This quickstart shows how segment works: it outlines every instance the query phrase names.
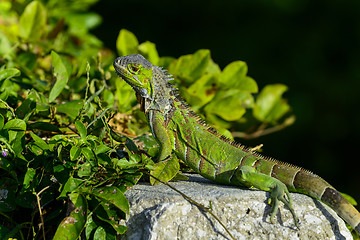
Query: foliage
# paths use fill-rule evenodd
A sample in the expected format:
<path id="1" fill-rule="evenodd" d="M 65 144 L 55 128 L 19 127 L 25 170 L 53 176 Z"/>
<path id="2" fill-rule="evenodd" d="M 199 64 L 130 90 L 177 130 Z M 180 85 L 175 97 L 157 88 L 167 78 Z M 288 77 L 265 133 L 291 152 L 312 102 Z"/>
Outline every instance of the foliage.
<path id="1" fill-rule="evenodd" d="M 114 74 L 112 63 L 116 55 L 104 47 L 101 42 L 89 32 L 102 21 L 99 15 L 86 11 L 96 0 L 59 1 L 19 1 L 0 1 L 0 132 L 0 174 L 0 238 L 37 239 L 46 238 L 77 239 L 83 231 L 87 239 L 115 239 L 117 235 L 126 232 L 126 227 L 119 223 L 129 211 L 129 205 L 123 193 L 137 183 L 145 170 L 153 170 L 158 147 L 154 139 L 149 135 L 145 117 L 140 111 L 133 90 Z M 287 87 L 279 84 L 266 86 L 255 98 L 253 94 L 259 93 L 256 81 L 247 76 L 247 65 L 240 61 L 231 63 L 222 70 L 211 58 L 209 50 L 200 50 L 193 54 L 175 58 L 159 56 L 154 43 L 146 42 L 140 44 L 134 35 L 126 30 L 121 30 L 116 42 L 119 55 L 141 53 L 153 63 L 165 67 L 174 75 L 181 94 L 197 113 L 212 123 L 222 132 L 231 137 L 226 128 L 235 128 L 240 122 L 249 127 L 282 125 L 290 108 L 282 96 Z"/>

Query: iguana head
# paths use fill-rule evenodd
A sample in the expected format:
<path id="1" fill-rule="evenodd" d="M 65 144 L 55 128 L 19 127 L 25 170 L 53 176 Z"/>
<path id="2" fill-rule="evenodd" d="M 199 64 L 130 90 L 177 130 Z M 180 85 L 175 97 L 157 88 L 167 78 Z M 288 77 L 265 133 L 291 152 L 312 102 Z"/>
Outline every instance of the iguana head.
<path id="1" fill-rule="evenodd" d="M 141 55 L 137 54 L 130 55 L 116 58 L 113 65 L 118 75 L 133 87 L 136 92 L 142 96 L 140 97 L 151 99 L 153 93 L 151 83 L 153 72 L 153 65 L 148 61 Z"/>

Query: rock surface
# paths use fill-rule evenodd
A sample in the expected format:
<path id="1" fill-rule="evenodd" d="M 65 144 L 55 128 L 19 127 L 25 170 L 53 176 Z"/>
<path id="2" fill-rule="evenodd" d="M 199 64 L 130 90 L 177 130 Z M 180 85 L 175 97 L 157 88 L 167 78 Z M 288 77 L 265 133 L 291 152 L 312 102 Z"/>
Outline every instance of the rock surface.
<path id="1" fill-rule="evenodd" d="M 353 239 L 344 222 L 332 209 L 318 201 L 302 194 L 291 193 L 293 207 L 300 221 L 300 230 L 296 228 L 290 211 L 281 203 L 273 225 L 269 222 L 270 206 L 267 204 L 270 194 L 266 192 L 249 189 L 244 189 L 232 186 L 217 185 L 198 175 L 188 175 L 190 179 L 186 181 L 173 182 L 169 183 L 194 200 L 207 207 L 211 206 L 213 212 L 225 225 L 236 239 Z M 127 219 L 128 230 L 123 239 L 135 240 L 144 239 L 154 240 L 193 239 L 231 239 L 223 228 L 211 215 L 185 200 L 182 196 L 167 186 L 162 184 L 154 186 L 147 184 L 138 184 L 125 193 L 130 203 L 130 214 Z"/>

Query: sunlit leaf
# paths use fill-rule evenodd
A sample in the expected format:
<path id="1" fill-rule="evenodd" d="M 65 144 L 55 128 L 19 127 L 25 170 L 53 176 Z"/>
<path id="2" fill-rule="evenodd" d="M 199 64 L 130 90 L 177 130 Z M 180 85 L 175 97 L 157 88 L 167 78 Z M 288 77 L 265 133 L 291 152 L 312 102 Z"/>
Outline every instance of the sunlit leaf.
<path id="1" fill-rule="evenodd" d="M 223 71 L 220 75 L 219 79 L 219 83 L 224 85 L 226 87 L 233 89 L 237 89 L 248 92 L 253 93 L 257 93 L 258 89 L 256 82 L 251 78 L 247 76 L 246 75 L 248 70 L 247 65 L 245 62 L 241 61 L 235 61 L 226 66 Z"/>
<path id="2" fill-rule="evenodd" d="M 35 144 L 40 147 L 40 148 L 44 150 L 48 150 L 49 149 L 49 145 L 41 138 L 32 132 L 30 132 L 30 134 L 34 141 L 34 145 Z"/>
<path id="3" fill-rule="evenodd" d="M 19 119 L 13 119 L 9 121 L 4 125 L 4 127 L 2 128 L 9 130 L 21 131 L 25 131 L 26 129 L 26 124 L 23 120 Z"/>
<path id="4" fill-rule="evenodd" d="M 91 160 L 95 158 L 95 157 L 92 151 L 89 147 L 83 147 L 82 149 L 81 147 L 81 152 L 85 157 L 86 159 Z"/>
<path id="5" fill-rule="evenodd" d="M 269 85 L 265 86 L 263 90 L 260 93 L 256 100 L 255 105 L 253 111 L 254 117 L 261 121 L 266 122 L 274 122 L 281 118 L 286 113 L 289 111 L 290 107 L 287 103 L 282 97 L 282 94 L 287 90 L 287 86 L 280 84 Z"/>
<path id="6" fill-rule="evenodd" d="M 18 69 L 14 68 L 7 68 L 9 69 L 0 70 L 0 87 L 2 83 L 2 81 L 3 81 L 7 79 L 9 79 L 20 75 L 20 71 Z"/>
<path id="7" fill-rule="evenodd" d="M 78 239 L 85 225 L 87 217 L 87 212 L 88 208 L 87 203 L 85 197 L 78 193 L 69 194 L 71 202 L 74 204 L 74 210 L 72 210 L 69 216 L 64 218 L 58 227 L 55 234 L 53 239 L 66 240 L 72 239 L 74 240 Z"/>
<path id="8" fill-rule="evenodd" d="M 31 168 L 27 168 L 27 170 L 23 181 L 23 185 L 26 190 L 30 185 L 30 184 L 34 179 L 36 173 L 36 169 Z"/>
<path id="9" fill-rule="evenodd" d="M 131 86 L 124 81 L 119 80 L 115 82 L 116 90 L 116 95 L 118 103 L 118 111 L 120 112 L 124 112 L 129 111 L 132 107 L 133 106 L 137 104 L 136 98 L 133 90 Z"/>
<path id="10" fill-rule="evenodd" d="M 67 193 L 71 192 L 77 189 L 78 189 L 79 185 L 84 181 L 78 178 L 70 177 L 65 184 L 62 191 L 60 195 L 60 197 L 65 197 Z"/>
<path id="11" fill-rule="evenodd" d="M 76 121 L 75 123 L 76 129 L 77 129 L 79 133 L 81 138 L 84 139 L 85 139 L 87 134 L 87 130 L 84 124 L 80 121 Z"/>
<path id="12" fill-rule="evenodd" d="M 217 76 L 213 74 L 208 74 L 204 75 L 190 86 L 188 89 L 184 89 L 182 90 L 183 96 L 192 107 L 193 110 L 196 110 L 211 101 L 214 97 L 216 93 L 217 89 L 216 83 L 217 79 Z"/>
<path id="13" fill-rule="evenodd" d="M 107 239 L 106 234 L 107 236 L 105 229 L 101 226 L 99 226 L 95 231 L 94 235 L 94 239 L 101 240 L 105 240 Z"/>
<path id="14" fill-rule="evenodd" d="M 53 102 L 59 95 L 65 87 L 67 83 L 69 78 L 69 74 L 66 67 L 63 59 L 54 51 L 51 52 L 51 57 L 54 70 L 54 76 L 56 77 L 56 81 L 53 87 L 50 92 L 49 97 L 49 102 Z"/>
<path id="15" fill-rule="evenodd" d="M 89 193 L 103 200 L 112 204 L 127 214 L 129 213 L 129 204 L 125 196 L 122 192 L 121 190 L 114 186 L 105 186 L 107 187 L 102 187 L 94 189 L 94 190 Z"/>
<path id="16" fill-rule="evenodd" d="M 69 116 L 74 119 L 79 115 L 79 112 L 82 107 L 83 103 L 83 100 L 73 100 L 75 101 L 70 101 L 63 104 L 56 105 L 56 108 L 58 112 L 67 114 Z"/>
<path id="17" fill-rule="evenodd" d="M 72 146 L 70 150 L 70 158 L 72 161 L 77 160 L 81 153 L 81 148 L 80 148 L 76 146 Z"/>
<path id="18" fill-rule="evenodd" d="M 159 60 L 159 56 L 157 50 L 156 51 L 156 46 L 154 43 L 147 41 L 138 46 L 138 48 L 141 54 L 149 61 L 154 65 L 158 65 Z"/>
<path id="19" fill-rule="evenodd" d="M 165 182 L 167 182 L 174 178 L 178 172 L 180 168 L 178 159 L 174 156 L 172 156 L 172 158 L 160 162 L 155 164 L 154 166 L 154 170 L 150 172 L 152 175 L 161 180 Z M 153 186 L 154 185 L 159 183 L 160 182 L 153 178 L 150 178 L 150 182 Z"/>
<path id="20" fill-rule="evenodd" d="M 247 92 L 236 90 L 238 89 L 231 89 L 233 90 L 223 91 L 218 92 L 214 98 L 210 103 L 206 105 L 204 109 L 207 114 L 215 114 L 227 121 L 234 121 L 239 119 L 246 113 L 246 108 L 251 106 L 253 103 L 253 98 L 251 94 Z"/>
<path id="21" fill-rule="evenodd" d="M 89 12 L 85 13 L 75 13 L 67 15 L 65 19 L 66 23 L 68 23 L 70 28 L 69 27 L 69 32 L 76 35 L 81 35 L 85 34 L 91 29 L 97 26 L 101 23 L 101 17 L 97 14 L 92 12 Z"/>
<path id="22" fill-rule="evenodd" d="M 122 29 L 119 33 L 116 43 L 116 47 L 119 55 L 122 56 L 124 56 L 137 53 L 137 48 L 139 44 L 137 39 L 135 35 L 129 31 L 125 29 Z"/>
<path id="23" fill-rule="evenodd" d="M 113 205 L 103 202 L 100 202 L 101 206 L 98 207 L 96 211 L 96 216 L 103 221 L 109 223 L 118 233 L 123 234 L 127 229 L 127 227 L 122 225 L 119 223 L 121 219 L 119 212 L 116 208 L 113 207 Z"/>
<path id="24" fill-rule="evenodd" d="M 206 69 L 207 70 L 210 63 L 210 50 L 203 49 L 198 51 L 191 55 L 186 55 L 182 56 L 177 60 L 171 63 L 169 67 L 169 72 L 181 78 L 187 85 L 192 83 L 206 73 Z"/>
<path id="25" fill-rule="evenodd" d="M 28 4 L 20 18 L 20 32 L 19 32 L 21 37 L 27 40 L 32 40 L 30 41 L 38 40 L 42 35 L 46 29 L 46 25 L 47 17 L 46 10 L 40 1 L 33 1 Z"/>

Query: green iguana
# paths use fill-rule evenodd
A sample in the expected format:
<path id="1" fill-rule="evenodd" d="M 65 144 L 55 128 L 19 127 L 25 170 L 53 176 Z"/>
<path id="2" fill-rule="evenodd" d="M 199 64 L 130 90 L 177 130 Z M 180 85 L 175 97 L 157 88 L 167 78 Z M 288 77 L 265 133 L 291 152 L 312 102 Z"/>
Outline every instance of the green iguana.
<path id="1" fill-rule="evenodd" d="M 254 187 L 262 190 L 271 192 L 271 210 L 270 219 L 272 223 L 278 210 L 278 204 L 281 200 L 291 212 L 297 227 L 298 221 L 292 206 L 289 191 L 302 193 L 323 201 L 335 210 L 356 232 L 360 234 L 360 213 L 333 187 L 320 177 L 305 169 L 265 157 L 220 135 L 212 128 L 208 126 L 194 113 L 188 107 L 185 103 L 177 98 L 177 92 L 169 81 L 173 79 L 171 75 L 161 68 L 153 65 L 142 56 L 138 54 L 115 58 L 114 67 L 118 75 L 133 87 L 142 109 L 146 115 L 153 135 L 160 145 L 159 161 L 163 161 L 176 158 L 181 160 L 199 174 L 206 178 L 222 184 L 250 187 Z"/>

